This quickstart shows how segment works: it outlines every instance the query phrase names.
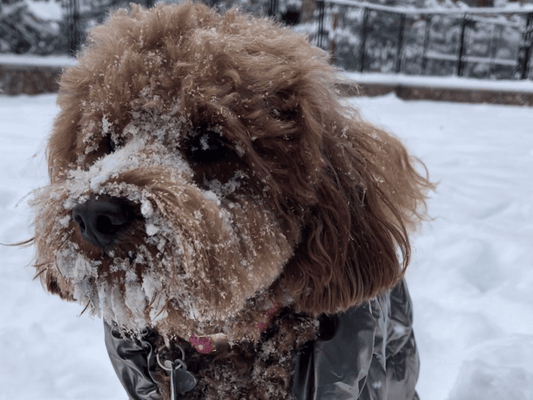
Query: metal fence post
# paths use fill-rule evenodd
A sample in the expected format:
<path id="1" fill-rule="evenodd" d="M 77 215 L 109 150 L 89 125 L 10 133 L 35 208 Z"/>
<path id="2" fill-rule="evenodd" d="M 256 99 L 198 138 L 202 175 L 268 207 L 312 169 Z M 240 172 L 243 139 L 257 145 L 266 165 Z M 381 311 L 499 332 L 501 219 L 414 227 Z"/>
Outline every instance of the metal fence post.
<path id="1" fill-rule="evenodd" d="M 278 7 L 278 0 L 269 0 L 268 3 L 267 15 L 270 17 L 273 17 L 277 19 Z"/>
<path id="2" fill-rule="evenodd" d="M 462 76 L 464 67 L 463 57 L 465 50 L 465 33 L 468 20 L 467 19 L 467 15 L 466 12 L 463 16 L 461 27 L 461 35 L 459 48 L 458 55 L 457 66 L 456 68 L 457 76 Z"/>
<path id="3" fill-rule="evenodd" d="M 325 43 L 324 36 L 326 32 L 325 31 L 324 27 L 325 13 L 326 13 L 325 8 L 325 1 L 321 0 L 317 1 L 317 9 L 318 13 L 317 18 L 318 27 L 317 32 L 316 43 L 317 47 L 319 47 L 323 49 L 325 49 Z"/>
<path id="4" fill-rule="evenodd" d="M 367 8 L 363 8 L 363 18 L 362 25 L 361 42 L 359 52 L 359 58 L 360 62 L 359 71 L 363 73 L 365 66 L 365 59 L 366 45 L 367 33 L 368 17 L 369 11 Z"/>
<path id="5" fill-rule="evenodd" d="M 404 35 L 406 18 L 406 14 L 401 14 L 400 25 L 399 33 L 398 36 L 398 40 L 396 56 L 396 67 L 395 72 L 398 73 L 401 71 L 402 49 L 403 47 L 403 39 Z"/>
<path id="6" fill-rule="evenodd" d="M 426 17 L 426 22 L 424 39 L 423 48 L 422 58 L 421 75 L 425 75 L 425 73 L 427 65 L 427 60 L 426 56 L 428 47 L 429 46 L 430 32 L 432 17 L 429 13 Z"/>
<path id="7" fill-rule="evenodd" d="M 68 32 L 68 50 L 72 53 L 76 53 L 81 43 L 80 20 L 78 0 L 68 0 L 67 4 Z"/>
<path id="8" fill-rule="evenodd" d="M 336 40 L 335 33 L 337 28 L 338 20 L 338 13 L 332 13 L 331 17 L 331 26 L 332 36 L 329 43 L 329 48 L 331 60 L 332 65 L 333 64 L 335 60 L 336 48 Z"/>
<path id="9" fill-rule="evenodd" d="M 517 75 L 519 75 L 521 79 L 525 79 L 528 77 L 529 69 L 529 63 L 533 46 L 533 13 L 529 13 L 527 16 L 526 24 L 524 32 L 522 34 L 521 43 L 519 49 L 517 63 Z"/>
<path id="10" fill-rule="evenodd" d="M 494 61 L 496 58 L 496 52 L 498 47 L 499 41 L 501 34 L 501 27 L 499 26 L 494 25 L 492 31 L 489 52 L 491 63 L 489 63 L 489 77 L 493 75 L 492 74 L 494 69 Z M 498 35 L 496 35 L 496 31 L 498 31 Z"/>

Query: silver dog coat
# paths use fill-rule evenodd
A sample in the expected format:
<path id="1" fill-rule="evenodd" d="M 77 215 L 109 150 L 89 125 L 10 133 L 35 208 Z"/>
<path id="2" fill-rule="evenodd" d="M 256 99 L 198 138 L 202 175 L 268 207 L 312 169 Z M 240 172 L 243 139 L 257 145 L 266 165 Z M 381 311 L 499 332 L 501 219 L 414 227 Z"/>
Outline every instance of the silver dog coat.
<path id="1" fill-rule="evenodd" d="M 394 289 L 359 306 L 337 315 L 320 317 L 320 338 L 302 346 L 295 354 L 295 366 L 292 383 L 292 395 L 295 400 L 419 400 L 415 388 L 419 371 L 419 359 L 412 327 L 412 304 L 405 282 L 401 282 Z M 105 323 L 105 337 L 107 350 L 116 372 L 131 400 L 157 400 L 161 399 L 153 374 L 156 364 L 154 352 L 149 335 L 141 340 L 125 340 L 109 325 Z"/>

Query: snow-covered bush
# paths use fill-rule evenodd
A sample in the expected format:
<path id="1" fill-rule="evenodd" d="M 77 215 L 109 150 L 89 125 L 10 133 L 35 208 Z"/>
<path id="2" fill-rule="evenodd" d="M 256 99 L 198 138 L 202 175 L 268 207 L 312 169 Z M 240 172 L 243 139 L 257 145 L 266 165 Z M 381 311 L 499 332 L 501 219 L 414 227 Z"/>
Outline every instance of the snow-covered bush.
<path id="1" fill-rule="evenodd" d="M 26 1 L 17 0 L 9 2 L 3 2 L 0 9 L 0 53 L 13 53 L 17 54 L 28 53 L 43 55 L 64 52 L 66 47 L 66 38 L 61 33 L 63 29 L 63 24 L 59 5 L 53 1 L 47 2 L 43 5 L 32 1 Z"/>

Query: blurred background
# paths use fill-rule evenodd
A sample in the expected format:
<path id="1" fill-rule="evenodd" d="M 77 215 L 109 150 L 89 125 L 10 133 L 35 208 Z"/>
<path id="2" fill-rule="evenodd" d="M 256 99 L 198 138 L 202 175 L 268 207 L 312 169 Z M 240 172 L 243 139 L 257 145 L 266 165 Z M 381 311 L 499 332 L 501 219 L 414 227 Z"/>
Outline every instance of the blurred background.
<path id="1" fill-rule="evenodd" d="M 365 2 L 343 0 L 202 0 L 222 12 L 234 6 L 252 14 L 267 16 L 308 35 L 310 40 L 331 53 L 332 62 L 348 71 L 388 73 L 400 73 L 410 75 L 448 76 L 452 75 L 488 79 L 533 79 L 533 50 L 533 0 L 466 0 L 462 1 L 442 0 L 372 0 Z M 0 4 L 0 53 L 45 55 L 74 54 L 80 47 L 88 30 L 93 26 L 104 21 L 111 10 L 128 7 L 131 2 L 127 0 L 3 0 Z M 149 8 L 161 0 L 136 0 Z"/>

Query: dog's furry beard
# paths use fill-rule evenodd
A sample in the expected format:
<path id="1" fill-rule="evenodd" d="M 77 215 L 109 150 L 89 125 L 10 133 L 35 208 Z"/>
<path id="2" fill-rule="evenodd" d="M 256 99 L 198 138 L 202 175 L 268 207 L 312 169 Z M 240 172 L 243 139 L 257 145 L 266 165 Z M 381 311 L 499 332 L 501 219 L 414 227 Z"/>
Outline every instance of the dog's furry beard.
<path id="1" fill-rule="evenodd" d="M 192 183 L 192 169 L 181 153 L 177 139 L 187 123 L 183 117 L 150 110 L 132 113 L 132 120 L 119 135 L 127 143 L 95 161 L 90 167 L 71 169 L 61 181 L 36 191 L 34 199 L 36 242 L 39 271 L 47 280 L 56 280 L 59 293 L 80 303 L 93 313 L 132 331 L 139 331 L 148 326 L 155 327 L 166 337 L 177 335 L 184 338 L 223 332 L 233 342 L 258 338 L 257 318 L 241 318 L 248 310 L 259 316 L 274 306 L 274 299 L 268 289 L 278 276 L 291 254 L 291 246 L 262 200 L 236 195 L 245 173 L 237 170 L 233 179 L 223 184 L 218 181 L 205 182 L 204 189 Z M 100 196 L 109 196 L 127 199 L 132 205 L 137 218 L 111 249 L 101 250 L 83 240 L 72 217 L 73 207 Z M 90 153 L 91 141 L 97 142 L 108 136 L 118 144 L 120 140 L 104 118 L 99 136 L 84 138 Z M 247 319 L 250 326 L 235 329 Z M 85 155 L 81 155 L 78 164 L 83 167 Z"/>

